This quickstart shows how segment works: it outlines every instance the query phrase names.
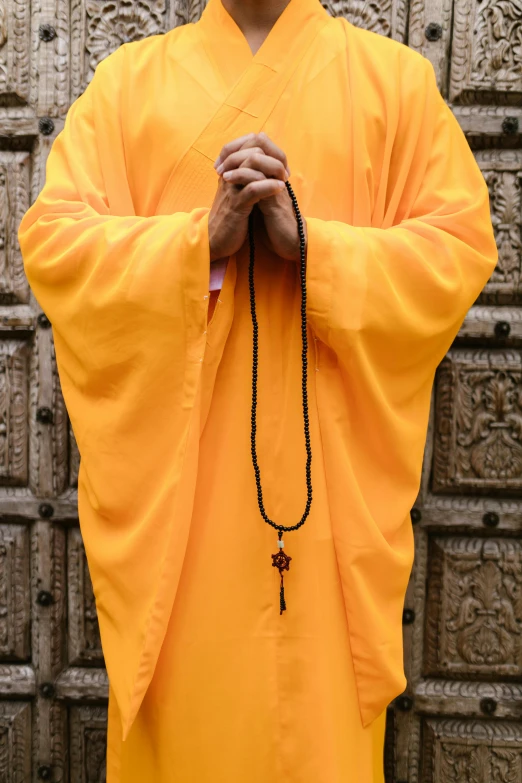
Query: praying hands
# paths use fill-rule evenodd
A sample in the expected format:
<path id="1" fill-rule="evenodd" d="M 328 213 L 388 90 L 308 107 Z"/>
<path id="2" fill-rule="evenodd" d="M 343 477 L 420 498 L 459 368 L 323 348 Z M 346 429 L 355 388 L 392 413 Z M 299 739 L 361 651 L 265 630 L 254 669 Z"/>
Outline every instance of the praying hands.
<path id="1" fill-rule="evenodd" d="M 217 192 L 209 217 L 209 232 L 211 261 L 230 255 L 240 249 L 246 238 L 248 230 L 248 217 L 256 205 L 262 218 L 258 223 L 264 243 L 275 253 L 285 260 L 298 260 L 300 256 L 299 239 L 292 203 L 285 185 L 290 173 L 285 153 L 264 133 L 252 133 L 234 140 L 223 147 L 215 163 L 215 167 L 220 178 Z M 303 224 L 306 238 L 306 220 Z"/>

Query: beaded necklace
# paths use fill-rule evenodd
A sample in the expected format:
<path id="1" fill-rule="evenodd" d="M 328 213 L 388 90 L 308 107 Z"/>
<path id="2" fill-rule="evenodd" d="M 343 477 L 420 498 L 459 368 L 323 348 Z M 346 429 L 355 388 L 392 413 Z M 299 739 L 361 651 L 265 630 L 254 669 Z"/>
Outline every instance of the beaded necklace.
<path id="1" fill-rule="evenodd" d="M 305 443 L 307 456 L 306 471 L 307 499 L 304 512 L 299 522 L 292 526 L 278 525 L 268 517 L 264 506 L 260 472 L 257 458 L 256 443 L 257 421 L 258 343 L 258 324 L 256 311 L 254 277 L 255 252 L 254 237 L 253 212 L 249 215 L 249 243 L 250 249 L 249 282 L 250 300 L 253 331 L 252 403 L 251 422 L 251 451 L 257 489 L 257 495 L 259 510 L 264 521 L 278 531 L 278 552 L 272 555 L 272 565 L 278 569 L 280 574 L 280 615 L 286 608 L 283 575 L 284 570 L 288 571 L 291 558 L 284 550 L 283 532 L 298 530 L 308 518 L 312 500 L 311 465 L 312 455 L 310 442 L 307 383 L 307 357 L 308 349 L 306 311 L 306 259 L 305 238 L 302 218 L 293 189 L 287 180 L 285 184 L 291 200 L 297 223 L 300 242 L 301 320 L 302 346 L 302 397 Z"/>

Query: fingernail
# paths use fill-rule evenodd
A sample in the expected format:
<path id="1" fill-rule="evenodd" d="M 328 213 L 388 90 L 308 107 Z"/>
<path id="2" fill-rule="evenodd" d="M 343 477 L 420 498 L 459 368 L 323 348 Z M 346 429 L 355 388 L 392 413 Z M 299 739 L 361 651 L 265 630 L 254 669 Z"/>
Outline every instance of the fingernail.
<path id="1" fill-rule="evenodd" d="M 224 164 L 220 164 L 217 168 L 216 170 L 218 174 L 222 174 L 222 173 L 224 169 Z"/>
<path id="2" fill-rule="evenodd" d="M 214 168 L 218 169 L 217 168 L 220 164 L 221 160 L 219 156 L 214 163 Z"/>
<path id="3" fill-rule="evenodd" d="M 290 172 L 287 168 L 285 171 L 285 178 L 288 179 L 290 175 Z"/>
<path id="4" fill-rule="evenodd" d="M 228 171 L 223 174 L 223 179 L 229 180 L 232 175 L 232 172 L 230 171 Z"/>

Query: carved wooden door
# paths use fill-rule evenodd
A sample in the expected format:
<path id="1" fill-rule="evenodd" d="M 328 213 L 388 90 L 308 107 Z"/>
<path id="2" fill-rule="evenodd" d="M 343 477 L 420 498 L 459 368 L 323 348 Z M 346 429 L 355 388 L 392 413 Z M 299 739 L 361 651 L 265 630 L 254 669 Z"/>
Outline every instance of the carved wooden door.
<path id="1" fill-rule="evenodd" d="M 517 0 L 436 0 L 363 3 L 352 0 L 323 3 L 332 14 L 345 14 L 352 23 L 395 38 L 421 51 L 433 61 L 442 91 L 465 131 L 488 183 L 500 255 L 499 264 L 437 373 L 421 490 L 411 518 L 416 530 L 417 557 L 403 613 L 408 690 L 389 707 L 386 751 L 387 783 L 520 783 L 522 776 L 522 547 L 521 535 L 522 433 L 521 189 L 522 169 L 522 8 Z M 203 2 L 191 0 L 85 0 L 1 0 L 0 5 L 0 316 L 0 418 L 0 782 L 10 783 L 45 780 L 63 783 L 100 783 L 105 780 L 106 707 L 107 687 L 93 595 L 77 520 L 76 493 L 79 457 L 60 391 L 50 325 L 30 294 L 17 242 L 18 222 L 44 183 L 46 157 L 72 101 L 84 90 L 98 62 L 123 42 L 151 35 L 198 18 Z"/>

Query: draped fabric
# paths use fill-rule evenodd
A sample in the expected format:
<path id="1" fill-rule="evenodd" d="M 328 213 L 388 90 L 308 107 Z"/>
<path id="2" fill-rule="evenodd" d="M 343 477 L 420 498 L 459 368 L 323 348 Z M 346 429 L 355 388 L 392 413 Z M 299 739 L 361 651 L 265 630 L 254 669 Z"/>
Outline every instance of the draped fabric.
<path id="1" fill-rule="evenodd" d="M 110 685 L 107 781 L 264 783 L 276 775 L 286 783 L 331 783 L 348 780 L 381 783 L 385 706 L 405 688 L 401 616 L 413 558 L 413 539 L 409 511 L 418 493 L 434 372 L 497 262 L 486 184 L 460 127 L 438 91 L 432 63 L 403 44 L 330 17 L 317 0 L 291 0 L 256 55 L 219 0 L 210 0 L 199 22 L 122 46 L 100 63 L 87 89 L 72 105 L 48 156 L 45 186 L 20 223 L 19 237 L 26 273 L 35 296 L 52 323 L 61 387 L 81 456 L 78 490 L 79 519 L 93 585 Z M 278 534 L 260 518 L 250 451 L 252 332 L 248 300 L 248 246 L 229 258 L 221 290 L 210 312 L 208 218 L 218 180 L 212 165 L 223 144 L 244 133 L 263 130 L 287 153 L 292 184 L 308 229 L 307 268 L 313 502 L 309 519 L 299 531 L 285 534 L 285 550 L 293 559 L 285 580 L 288 611 L 279 615 L 279 573 L 270 565 Z M 289 526 L 299 521 L 306 499 L 301 393 L 300 292 L 297 266 L 270 253 L 258 236 L 256 274 L 259 339 L 258 454 L 268 516 Z"/>

